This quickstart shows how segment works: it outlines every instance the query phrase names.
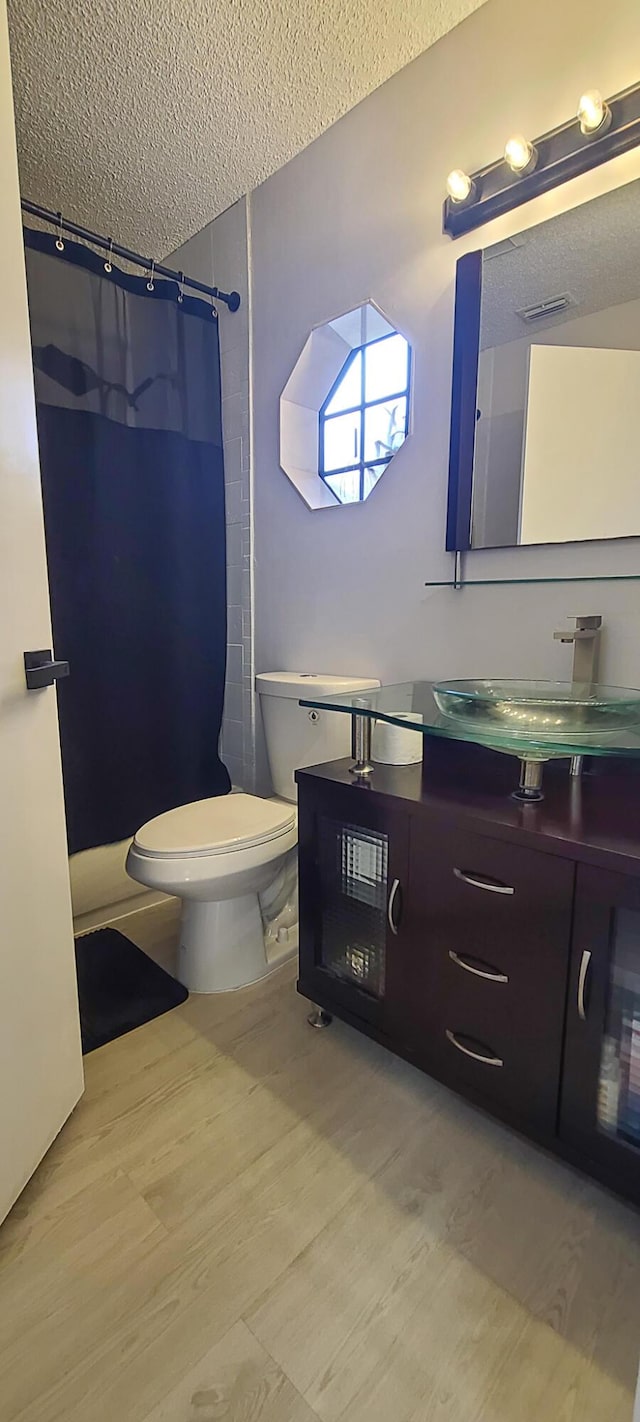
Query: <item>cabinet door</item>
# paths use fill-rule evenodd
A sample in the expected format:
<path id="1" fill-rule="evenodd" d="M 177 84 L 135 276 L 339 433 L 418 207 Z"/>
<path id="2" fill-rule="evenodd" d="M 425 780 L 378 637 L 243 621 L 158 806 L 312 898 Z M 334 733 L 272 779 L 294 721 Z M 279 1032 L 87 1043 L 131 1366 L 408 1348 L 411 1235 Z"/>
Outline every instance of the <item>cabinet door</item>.
<path id="1" fill-rule="evenodd" d="M 614 1183 L 633 1192 L 640 1191 L 640 879 L 580 866 L 579 870 L 569 994 L 560 1124 L 561 1137 L 610 1171 Z"/>
<path id="2" fill-rule="evenodd" d="M 569 861 L 470 832 L 445 829 L 435 817 L 412 824 L 407 910 L 402 937 L 394 956 L 392 1001 L 399 1035 L 421 1064 L 457 1089 L 525 1128 L 547 1136 L 554 1132 L 557 1119 L 563 1027 L 569 961 L 574 865 Z"/>
<path id="3" fill-rule="evenodd" d="M 368 799 L 366 787 L 301 781 L 299 789 L 300 992 L 330 1010 L 342 1008 L 374 1026 L 383 1027 L 390 945 L 398 938 L 406 879 L 408 834 L 406 815 Z"/>

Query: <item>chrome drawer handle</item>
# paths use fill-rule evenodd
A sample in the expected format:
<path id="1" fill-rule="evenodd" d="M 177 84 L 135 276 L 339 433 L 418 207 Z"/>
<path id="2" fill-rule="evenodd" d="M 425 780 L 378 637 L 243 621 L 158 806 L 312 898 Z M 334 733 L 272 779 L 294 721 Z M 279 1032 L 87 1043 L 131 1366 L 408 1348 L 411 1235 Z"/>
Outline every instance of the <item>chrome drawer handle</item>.
<path id="1" fill-rule="evenodd" d="M 485 877 L 470 873 L 459 868 L 455 867 L 453 870 L 454 875 L 460 880 L 474 887 L 494 893 L 511 896 L 515 894 L 515 888 L 511 886 L 497 882 Z"/>
<path id="2" fill-rule="evenodd" d="M 585 1002 L 585 994 L 587 977 L 592 955 L 589 950 L 584 950 L 582 954 L 580 966 L 577 994 L 577 1009 L 580 1020 L 587 1021 L 587 1014 Z"/>
<path id="3" fill-rule="evenodd" d="M 448 956 L 457 966 L 474 975 L 487 980 L 500 983 L 508 983 L 509 980 L 508 975 L 497 970 L 493 970 L 487 965 L 483 967 L 474 965 L 479 964 L 481 960 L 468 959 L 461 956 L 453 950 L 448 950 Z"/>
<path id="4" fill-rule="evenodd" d="M 394 918 L 394 913 L 393 913 L 396 897 L 400 888 L 400 883 L 399 879 L 395 878 L 392 885 L 389 896 L 387 910 L 387 916 L 390 929 L 394 936 L 398 936 L 398 924 Z"/>
<path id="5" fill-rule="evenodd" d="M 489 1066 L 499 1068 L 503 1067 L 504 1063 L 502 1059 L 495 1055 L 475 1051 L 463 1044 L 452 1031 L 446 1028 L 446 1037 L 460 1052 L 481 1063 Z"/>

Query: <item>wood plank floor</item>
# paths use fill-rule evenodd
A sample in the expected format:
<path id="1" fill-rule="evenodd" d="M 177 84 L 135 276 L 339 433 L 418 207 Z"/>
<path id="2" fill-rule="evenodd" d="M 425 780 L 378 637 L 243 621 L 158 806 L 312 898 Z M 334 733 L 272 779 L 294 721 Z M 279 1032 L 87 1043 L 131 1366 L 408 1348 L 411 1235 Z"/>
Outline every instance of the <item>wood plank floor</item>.
<path id="1" fill-rule="evenodd" d="M 295 1422 L 605 1422 L 630 1422 L 640 1339 L 640 1217 L 605 1191 L 541 1154 L 339 1022 L 322 1034 L 309 1030 L 291 964 L 262 985 L 222 997 L 197 999 L 86 1058 L 87 1093 L 0 1232 L 0 1416 L 3 1422 Z"/>

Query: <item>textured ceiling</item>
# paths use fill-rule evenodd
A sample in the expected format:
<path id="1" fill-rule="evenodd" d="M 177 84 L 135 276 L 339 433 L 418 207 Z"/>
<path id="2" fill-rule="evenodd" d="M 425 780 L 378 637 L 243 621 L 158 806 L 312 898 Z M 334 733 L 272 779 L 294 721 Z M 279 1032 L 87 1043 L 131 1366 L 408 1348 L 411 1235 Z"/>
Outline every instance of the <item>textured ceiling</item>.
<path id="1" fill-rule="evenodd" d="M 482 349 L 527 338 L 535 343 L 540 332 L 594 312 L 640 299 L 640 180 L 636 180 L 520 233 L 512 249 L 505 242 L 486 249 L 483 267 L 481 333 L 480 344 Z M 527 324 L 517 314 L 519 310 L 563 294 L 569 294 L 573 303 L 564 313 Z"/>
<path id="2" fill-rule="evenodd" d="M 268 0 L 25 0 L 9 0 L 17 129 L 23 195 L 137 248 L 160 256 L 176 247 L 236 199 L 270 175 L 355 104 L 484 2 L 478 0 Z"/>

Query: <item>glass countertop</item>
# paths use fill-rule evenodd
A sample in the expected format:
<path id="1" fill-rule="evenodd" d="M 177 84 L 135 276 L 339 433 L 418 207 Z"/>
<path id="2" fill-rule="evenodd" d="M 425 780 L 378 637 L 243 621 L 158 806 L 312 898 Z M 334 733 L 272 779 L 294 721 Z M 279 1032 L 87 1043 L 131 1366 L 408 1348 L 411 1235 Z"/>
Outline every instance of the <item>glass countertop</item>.
<path id="1" fill-rule="evenodd" d="M 353 693 L 300 698 L 300 705 L 314 709 L 349 713 L 387 722 L 427 736 L 474 743 L 522 758 L 539 759 L 570 757 L 579 755 L 610 756 L 640 756 L 640 708 L 638 712 L 638 724 L 586 730 L 563 725 L 560 731 L 530 730 L 525 734 L 489 719 L 481 723 L 473 717 L 456 719 L 439 711 L 434 695 L 434 688 L 445 688 L 457 683 L 433 683 L 425 681 L 411 681 Z M 610 698 L 612 707 L 640 695 L 624 688 L 595 687 L 594 693 L 605 700 Z M 574 702 L 579 713 L 581 700 L 567 682 L 565 702 Z M 559 693 L 559 683 L 530 682 L 530 690 L 547 686 Z M 589 692 L 584 691 L 582 704 L 589 702 Z M 508 682 L 496 682 L 503 689 Z M 513 681 L 513 687 L 524 685 Z"/>

